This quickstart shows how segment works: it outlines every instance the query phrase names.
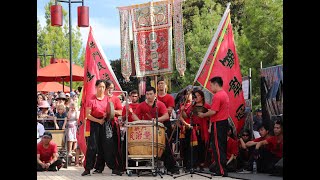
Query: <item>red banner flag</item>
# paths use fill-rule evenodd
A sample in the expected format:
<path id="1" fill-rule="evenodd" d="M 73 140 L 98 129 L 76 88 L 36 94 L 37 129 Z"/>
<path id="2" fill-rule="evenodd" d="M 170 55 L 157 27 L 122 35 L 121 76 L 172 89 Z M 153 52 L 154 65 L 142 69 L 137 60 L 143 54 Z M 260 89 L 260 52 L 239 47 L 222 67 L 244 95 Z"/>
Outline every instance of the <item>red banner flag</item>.
<path id="1" fill-rule="evenodd" d="M 121 87 L 111 67 L 109 62 L 106 57 L 100 45 L 95 39 L 93 33 L 91 25 L 90 28 L 86 49 L 85 58 L 84 70 L 85 68 L 84 75 L 84 83 L 82 91 L 82 95 L 80 111 L 80 115 L 78 123 L 78 127 L 77 138 L 79 146 L 83 153 L 85 154 L 87 148 L 86 144 L 85 137 L 90 136 L 90 120 L 87 120 L 85 116 L 85 109 L 87 102 L 87 100 L 95 94 L 95 84 L 96 80 L 101 79 L 111 80 L 114 84 L 115 88 L 114 91 L 122 91 Z"/>
<path id="2" fill-rule="evenodd" d="M 229 113 L 235 125 L 238 133 L 240 131 L 244 124 L 245 117 L 244 119 L 245 104 L 242 87 L 242 78 L 239 61 L 236 51 L 230 16 L 229 4 L 220 23 L 217 31 L 208 49 L 205 57 L 201 65 L 194 82 L 198 81 L 204 88 L 210 90 L 210 79 L 215 76 L 220 76 L 223 80 L 223 88 L 227 93 L 229 97 L 230 102 L 229 107 Z"/>

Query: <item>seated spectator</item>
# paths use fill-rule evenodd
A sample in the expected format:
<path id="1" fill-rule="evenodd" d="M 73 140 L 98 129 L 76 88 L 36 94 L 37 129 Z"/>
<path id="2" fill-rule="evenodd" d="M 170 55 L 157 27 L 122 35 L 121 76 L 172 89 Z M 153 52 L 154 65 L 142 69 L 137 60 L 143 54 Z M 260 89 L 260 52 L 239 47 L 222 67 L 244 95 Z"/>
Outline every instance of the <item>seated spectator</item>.
<path id="1" fill-rule="evenodd" d="M 229 126 L 228 129 L 227 146 L 227 159 L 226 168 L 228 171 L 229 172 L 235 172 L 237 167 L 237 162 L 238 148 L 238 144 L 236 140 L 234 138 L 233 130 L 231 126 Z"/>
<path id="2" fill-rule="evenodd" d="M 268 167 L 266 167 L 266 166 L 270 160 L 271 154 L 269 147 L 266 145 L 262 145 L 264 146 L 260 147 L 260 155 L 259 159 L 255 159 L 254 156 L 251 156 L 250 158 L 250 162 L 249 169 L 247 170 L 252 170 L 252 164 L 254 160 L 257 162 L 257 171 L 262 173 L 267 172 Z M 252 147 L 256 148 L 255 147 L 257 143 L 271 137 L 271 136 L 269 133 L 269 125 L 263 123 L 258 128 L 260 136 L 260 137 L 246 143 L 247 148 Z"/>
<path id="3" fill-rule="evenodd" d="M 275 169 L 275 164 L 282 158 L 283 152 L 283 127 L 282 120 L 277 120 L 274 125 L 274 136 L 272 136 L 268 138 L 257 143 L 255 149 L 255 159 L 259 159 L 261 152 L 262 147 L 265 145 L 267 145 L 270 150 L 271 154 L 271 156 L 269 160 L 265 160 L 269 163 L 266 166 L 268 167 L 267 172 L 268 173 L 273 173 Z"/>
<path id="4" fill-rule="evenodd" d="M 249 162 L 250 156 L 252 153 L 252 151 L 248 150 L 250 149 L 246 147 L 246 143 L 251 140 L 251 136 L 252 138 L 250 131 L 248 129 L 244 129 L 242 133 L 241 132 L 241 137 L 239 139 L 239 153 L 237 159 L 237 163 L 238 169 L 248 169 L 249 167 Z"/>
<path id="5" fill-rule="evenodd" d="M 64 105 L 61 104 L 57 106 L 57 111 L 59 112 L 55 113 L 54 118 L 55 129 L 60 129 L 64 130 L 66 128 L 67 118 L 67 113 L 65 112 L 66 110 Z"/>
<path id="6" fill-rule="evenodd" d="M 37 145 L 37 171 L 58 171 L 62 166 L 62 162 L 59 158 L 58 160 L 58 153 L 57 146 L 54 142 L 50 141 L 52 140 L 52 134 L 49 132 L 47 131 L 43 133 L 42 139 Z"/>
<path id="7" fill-rule="evenodd" d="M 41 123 L 37 122 L 37 142 L 38 144 L 41 140 L 41 136 L 42 137 L 45 131 L 44 127 Z"/>

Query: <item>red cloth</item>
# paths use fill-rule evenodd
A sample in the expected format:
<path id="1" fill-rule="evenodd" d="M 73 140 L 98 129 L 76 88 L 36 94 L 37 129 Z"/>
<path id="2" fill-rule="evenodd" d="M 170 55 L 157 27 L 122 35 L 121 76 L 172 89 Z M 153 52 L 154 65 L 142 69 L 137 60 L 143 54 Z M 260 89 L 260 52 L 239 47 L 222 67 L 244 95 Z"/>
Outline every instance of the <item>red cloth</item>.
<path id="1" fill-rule="evenodd" d="M 282 158 L 283 148 L 283 139 L 281 139 L 277 136 L 273 136 L 266 139 L 267 143 L 268 141 L 268 146 L 270 149 L 271 153 L 273 153 L 273 154 L 277 156 L 275 157 Z"/>
<path id="2" fill-rule="evenodd" d="M 255 139 L 254 138 L 253 142 L 259 142 L 267 139 L 264 137 L 260 137 Z M 268 149 L 267 150 L 271 151 L 270 146 L 266 145 L 262 146 Z"/>
<path id="3" fill-rule="evenodd" d="M 54 142 L 50 141 L 49 146 L 48 148 L 44 148 L 43 146 L 43 142 L 41 140 L 37 145 L 37 154 L 40 154 L 40 160 L 45 162 L 46 163 L 47 163 L 53 159 L 53 154 L 58 152 L 57 146 Z"/>
<path id="4" fill-rule="evenodd" d="M 138 107 L 139 103 L 132 103 L 128 105 L 129 108 L 133 108 L 132 109 L 134 113 L 137 107 Z M 133 122 L 132 115 L 129 111 L 128 114 L 128 122 Z M 124 106 L 122 110 L 122 116 L 125 117 L 126 115 L 126 106 Z"/>
<path id="5" fill-rule="evenodd" d="M 227 159 L 228 161 L 233 153 L 236 157 L 238 154 L 238 145 L 237 141 L 232 138 L 228 137 L 227 144 Z"/>
<path id="6" fill-rule="evenodd" d="M 210 120 L 212 121 L 210 122 L 215 122 L 223 120 L 226 120 L 229 116 L 229 98 L 227 94 L 224 90 L 221 90 L 214 94 L 213 98 L 212 99 L 211 111 L 212 110 L 216 111 L 216 114 L 212 115 Z"/>
<path id="7" fill-rule="evenodd" d="M 151 120 L 152 118 L 156 118 L 156 107 L 149 106 L 145 101 L 141 103 L 140 103 L 137 108 L 134 112 L 138 117 L 141 120 Z M 160 117 L 167 113 L 168 113 L 167 109 L 164 103 L 160 101 L 157 101 L 156 106 L 157 104 L 158 113 L 158 117 Z"/>
<path id="8" fill-rule="evenodd" d="M 238 134 L 244 125 L 245 119 L 245 104 L 244 95 L 243 91 L 241 87 L 242 83 L 242 78 L 239 58 L 237 54 L 234 39 L 231 21 L 231 16 L 229 12 L 227 15 L 222 18 L 220 22 L 222 26 L 217 31 L 218 38 L 213 38 L 211 42 L 206 55 L 203 61 L 203 66 L 199 70 L 195 79 L 204 87 L 210 91 L 210 80 L 212 77 L 219 76 L 223 79 L 223 87 L 224 91 L 228 94 L 230 102 L 229 109 L 230 116 L 235 124 Z M 221 120 L 226 118 L 216 119 L 214 120 Z"/>

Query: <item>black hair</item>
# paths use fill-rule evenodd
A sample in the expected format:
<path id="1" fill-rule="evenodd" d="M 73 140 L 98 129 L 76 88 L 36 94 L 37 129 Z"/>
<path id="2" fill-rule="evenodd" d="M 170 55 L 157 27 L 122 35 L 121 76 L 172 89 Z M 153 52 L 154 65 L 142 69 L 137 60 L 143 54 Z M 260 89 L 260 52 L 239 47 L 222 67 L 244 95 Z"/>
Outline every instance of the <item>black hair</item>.
<path id="1" fill-rule="evenodd" d="M 137 92 L 139 91 L 135 89 L 131 91 L 130 91 L 129 95 L 131 96 L 133 94 L 140 94 Z"/>
<path id="2" fill-rule="evenodd" d="M 275 121 L 275 124 L 279 124 L 282 130 L 283 126 L 283 122 L 282 119 L 279 119 Z"/>
<path id="3" fill-rule="evenodd" d="M 105 82 L 106 86 L 106 89 L 109 88 L 111 84 L 115 84 L 110 80 L 106 80 Z"/>
<path id="4" fill-rule="evenodd" d="M 259 125 L 257 129 L 260 130 L 258 129 L 263 128 L 267 131 L 271 130 L 270 129 L 269 127 L 270 127 L 267 123 L 263 123 Z"/>
<path id="5" fill-rule="evenodd" d="M 221 88 L 223 85 L 223 81 L 221 77 L 220 76 L 216 76 L 210 79 L 211 84 L 212 83 L 217 83 Z"/>
<path id="6" fill-rule="evenodd" d="M 150 91 L 154 91 L 152 92 L 156 93 L 156 89 L 154 87 L 150 86 L 146 87 L 146 92 Z"/>
<path id="7" fill-rule="evenodd" d="M 234 135 L 232 126 L 230 125 L 228 125 L 228 132 L 230 129 L 231 133 L 229 136 L 230 137 L 234 139 L 235 139 L 235 135 Z"/>
<path id="8" fill-rule="evenodd" d="M 196 91 L 195 89 L 194 94 L 196 93 L 199 93 L 203 99 L 202 100 L 204 105 L 205 101 L 205 96 L 203 91 L 199 89 L 197 90 Z"/>
<path id="9" fill-rule="evenodd" d="M 106 82 L 105 81 L 101 79 L 97 79 L 95 85 L 96 87 L 101 83 L 103 82 L 106 86 Z"/>

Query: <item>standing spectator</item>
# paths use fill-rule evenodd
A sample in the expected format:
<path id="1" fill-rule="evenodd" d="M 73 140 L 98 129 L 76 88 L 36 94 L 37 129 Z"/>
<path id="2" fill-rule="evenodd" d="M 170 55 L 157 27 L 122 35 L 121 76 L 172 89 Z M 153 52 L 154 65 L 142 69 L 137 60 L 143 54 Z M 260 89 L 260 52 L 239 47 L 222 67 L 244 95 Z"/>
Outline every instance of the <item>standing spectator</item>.
<path id="1" fill-rule="evenodd" d="M 38 144 L 41 140 L 41 136 L 42 137 L 45 131 L 44 127 L 41 123 L 37 122 L 37 142 Z"/>
<path id="2" fill-rule="evenodd" d="M 79 112 L 76 108 L 75 104 L 73 103 L 71 103 L 69 107 L 70 108 L 68 113 L 67 116 L 67 126 L 66 133 L 67 149 L 69 153 L 69 154 L 67 155 L 72 157 L 72 151 L 75 151 L 77 144 L 77 140 L 76 136 L 77 130 L 77 122 L 79 118 Z"/>
<path id="3" fill-rule="evenodd" d="M 54 129 L 54 124 L 53 120 L 54 116 L 53 112 L 50 110 L 50 106 L 48 102 L 46 100 L 42 100 L 44 101 L 41 101 L 39 106 L 38 107 L 40 110 L 38 114 L 38 118 L 41 118 L 43 120 L 43 124 L 46 130 L 46 128 Z"/>
<path id="4" fill-rule="evenodd" d="M 214 95 L 212 99 L 212 103 L 211 108 L 206 113 L 198 112 L 198 116 L 202 118 L 207 117 L 211 117 L 210 121 L 211 121 L 211 136 L 211 140 L 213 145 L 212 150 L 213 148 L 213 153 L 214 161 L 218 164 L 215 166 L 210 165 L 209 170 L 217 175 L 227 176 L 226 164 L 227 162 L 226 156 L 227 150 L 227 133 L 228 129 L 229 107 L 229 98 L 228 94 L 224 91 L 223 86 L 223 81 L 221 77 L 217 76 L 210 79 L 210 83 L 211 89 Z M 216 166 L 216 169 L 212 168 Z"/>
<path id="5" fill-rule="evenodd" d="M 57 171 L 61 168 L 62 164 L 62 162 L 59 158 L 58 160 L 58 153 L 57 146 L 54 142 L 50 141 L 52 140 L 52 134 L 49 132 L 44 132 L 42 139 L 37 145 L 37 171 Z"/>
<path id="6" fill-rule="evenodd" d="M 66 93 L 61 92 L 61 94 L 60 92 L 56 99 L 57 102 L 56 105 L 57 106 L 61 104 L 65 106 L 66 108 L 66 112 L 70 111 L 69 110 L 69 109 L 66 105 L 67 98 L 65 94 Z"/>
<path id="7" fill-rule="evenodd" d="M 60 129 L 64 130 L 66 128 L 67 118 L 67 113 L 65 112 L 66 110 L 65 111 L 65 106 L 61 104 L 59 104 L 57 108 L 58 113 L 55 113 L 54 120 L 55 125 L 55 129 Z"/>
<path id="8" fill-rule="evenodd" d="M 260 108 L 259 107 L 256 111 L 256 113 L 253 117 L 253 129 L 254 131 L 258 131 L 258 127 L 261 126 L 263 121 L 262 116 L 262 109 Z"/>

